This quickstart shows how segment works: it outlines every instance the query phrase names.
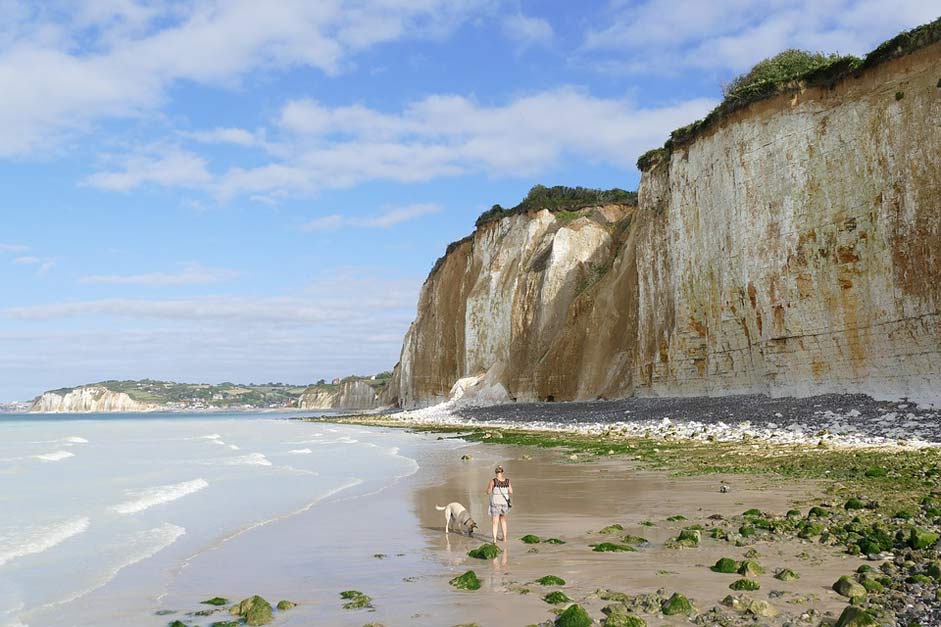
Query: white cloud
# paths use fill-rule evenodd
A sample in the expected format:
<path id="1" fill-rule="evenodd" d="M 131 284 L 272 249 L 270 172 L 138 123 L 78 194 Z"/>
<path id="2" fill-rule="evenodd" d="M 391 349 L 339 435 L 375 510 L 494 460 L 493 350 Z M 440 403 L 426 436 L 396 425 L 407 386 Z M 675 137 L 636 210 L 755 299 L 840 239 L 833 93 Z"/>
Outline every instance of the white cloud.
<path id="1" fill-rule="evenodd" d="M 387 112 L 357 104 L 333 108 L 309 99 L 286 102 L 277 121 L 278 142 L 266 146 L 270 161 L 255 167 L 235 167 L 217 175 L 210 174 L 207 163 L 191 153 L 174 152 L 172 166 L 178 161 L 184 166 L 159 168 L 155 162 L 132 155 L 122 169 L 95 173 L 87 182 L 102 187 L 125 190 L 147 182 L 201 188 L 223 200 L 240 195 L 272 197 L 348 187 L 370 181 L 424 182 L 436 178 L 476 173 L 498 176 L 534 175 L 568 158 L 632 169 L 637 155 L 663 142 L 671 130 L 705 115 L 717 101 L 703 98 L 645 109 L 629 99 L 599 98 L 571 86 L 524 95 L 502 105 L 482 105 L 464 96 L 436 95 L 411 103 L 398 112 Z M 311 230 L 337 227 L 330 221 L 312 223 Z"/>
<path id="2" fill-rule="evenodd" d="M 235 271 L 224 269 L 217 269 L 204 267 L 198 264 L 189 264 L 177 273 L 164 273 L 160 272 L 137 274 L 132 275 L 128 274 L 93 275 L 85 276 L 79 279 L 80 283 L 95 284 L 163 286 L 205 285 L 229 280 L 239 275 Z"/>
<path id="3" fill-rule="evenodd" d="M 30 249 L 28 246 L 20 244 L 6 243 L 0 243 L 0 252 L 24 252 Z"/>
<path id="4" fill-rule="evenodd" d="M 126 191 L 147 183 L 173 187 L 185 187 L 190 188 L 207 186 L 213 179 L 207 169 L 207 163 L 204 158 L 177 148 L 161 150 L 156 154 L 132 154 L 119 159 L 123 162 L 117 170 L 98 172 L 86 178 L 85 184 L 95 187 L 115 191 Z"/>
<path id="5" fill-rule="evenodd" d="M 185 137 L 201 143 L 218 144 L 231 144 L 243 146 L 252 146 L 257 145 L 263 141 L 263 138 L 258 137 L 255 133 L 239 128 L 216 128 L 208 131 L 187 132 L 181 134 Z"/>
<path id="6" fill-rule="evenodd" d="M 320 231 L 335 230 L 344 226 L 349 226 L 361 228 L 386 228 L 427 215 L 438 213 L 442 210 L 439 205 L 431 203 L 409 205 L 404 207 L 391 209 L 377 216 L 371 217 L 345 217 L 338 214 L 333 214 L 316 218 L 306 223 L 302 228 L 307 231 Z"/>
<path id="7" fill-rule="evenodd" d="M 20 256 L 13 259 L 13 263 L 16 265 L 20 265 L 37 266 L 37 274 L 46 274 L 56 263 L 58 259 L 54 257 L 22 256 Z"/>
<path id="8" fill-rule="evenodd" d="M 460 22 L 468 12 L 486 4 L 478 0 L 286 0 L 265 4 L 262 11 L 254 0 L 143 3 L 130 0 L 97 0 L 91 3 L 64 3 L 55 10 L 34 9 L 26 1 L 4 5 L 5 24 L 0 31 L 0 156 L 27 154 L 47 148 L 63 135 L 86 130 L 100 118 L 140 115 L 160 104 L 170 87 L 181 80 L 214 85 L 235 85 L 252 70 L 307 66 L 330 74 L 339 73 L 354 54 L 376 44 L 408 37 L 436 36 Z"/>
<path id="9" fill-rule="evenodd" d="M 637 3 L 612 2 L 607 26 L 587 32 L 584 49 L 589 59 L 585 65 L 635 73 L 680 72 L 691 68 L 729 72 L 745 71 L 758 61 L 788 48 L 861 55 L 898 32 L 938 18 L 938 5 L 920 0 L 901 0 L 890 3 L 874 0 L 718 0 L 707 2 L 693 0 L 647 0 Z"/>
<path id="10" fill-rule="evenodd" d="M 555 34 L 551 25 L 547 20 L 517 13 L 504 17 L 501 25 L 504 35 L 511 43 L 519 48 L 525 48 L 536 45 L 548 45 L 552 40 Z"/>

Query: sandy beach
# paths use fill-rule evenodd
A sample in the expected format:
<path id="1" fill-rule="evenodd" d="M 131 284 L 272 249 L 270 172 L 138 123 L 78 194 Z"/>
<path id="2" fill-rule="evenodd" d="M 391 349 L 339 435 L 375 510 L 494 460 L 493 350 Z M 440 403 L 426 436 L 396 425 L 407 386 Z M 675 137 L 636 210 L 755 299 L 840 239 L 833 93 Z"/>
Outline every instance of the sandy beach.
<path id="1" fill-rule="evenodd" d="M 340 499 L 250 533 L 192 561 L 160 603 L 163 611 L 174 611 L 154 623 L 178 619 L 193 625 L 228 619 L 225 609 L 209 617 L 195 617 L 190 613 L 208 607 L 199 602 L 216 594 L 235 601 L 258 593 L 272 603 L 285 598 L 299 604 L 295 609 L 275 614 L 275 624 L 388 625 L 529 625 L 554 620 L 557 607 L 542 600 L 548 592 L 559 590 L 588 610 L 596 621 L 604 617 L 600 610 L 611 602 L 597 595 L 598 589 L 631 595 L 681 592 L 702 612 L 720 604 L 738 575 L 713 573 L 708 567 L 724 556 L 740 561 L 749 555 L 765 569 L 758 591 L 746 593 L 752 598 L 768 601 L 781 613 L 765 624 L 783 624 L 800 616 L 835 617 L 848 603 L 830 588 L 839 576 L 852 573 L 864 561 L 832 547 L 806 541 L 757 541 L 741 547 L 705 535 L 698 548 L 670 548 L 666 545 L 686 526 L 717 526 L 716 514 L 730 520 L 751 508 L 781 515 L 792 507 L 804 510 L 824 499 L 820 483 L 734 476 L 672 477 L 668 472 L 642 469 L 638 463 L 618 457 L 589 462 L 572 462 L 562 450 L 475 444 L 455 449 L 456 442 L 427 433 L 413 436 L 425 441 L 419 461 L 422 470 L 379 493 Z M 496 463 L 503 463 L 516 489 L 508 542 L 498 543 L 503 553 L 494 560 L 473 559 L 466 554 L 489 539 L 485 487 Z M 443 532 L 443 514 L 434 508 L 454 500 L 466 504 L 481 527 L 473 538 Z M 638 535 L 650 541 L 629 553 L 595 553 L 590 545 L 606 541 L 618 542 L 622 535 Z M 447 581 L 473 569 L 483 585 L 476 591 L 456 591 Z M 353 589 L 372 597 L 371 608 L 347 610 L 339 593 Z M 686 616 L 668 616 L 642 615 L 649 625 L 691 624 Z M 519 539 L 526 534 L 563 539 L 565 544 L 526 544 Z M 786 583 L 772 577 L 783 566 L 799 572 L 800 580 Z M 534 580 L 550 574 L 565 579 L 565 586 L 540 586 Z M 614 536 L 598 533 L 612 523 L 624 527 Z M 726 493 L 719 492 L 723 481 L 732 488 Z M 685 520 L 667 520 L 680 514 Z"/>

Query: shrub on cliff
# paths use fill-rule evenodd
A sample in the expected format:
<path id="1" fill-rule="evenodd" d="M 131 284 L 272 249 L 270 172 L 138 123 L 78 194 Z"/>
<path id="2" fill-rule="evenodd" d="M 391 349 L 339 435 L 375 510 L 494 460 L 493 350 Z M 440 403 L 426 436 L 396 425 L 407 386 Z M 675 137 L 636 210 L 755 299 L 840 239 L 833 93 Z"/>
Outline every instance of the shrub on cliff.
<path id="1" fill-rule="evenodd" d="M 572 210 L 597 205 L 612 203 L 636 204 L 636 192 L 630 192 L 617 188 L 606 190 L 578 187 L 534 185 L 530 190 L 525 198 L 517 206 L 507 210 L 497 203 L 477 218 L 475 226 L 479 227 L 487 223 L 499 220 L 505 217 L 534 210 L 547 209 L 551 211 Z"/>
<path id="2" fill-rule="evenodd" d="M 734 98 L 751 91 L 761 90 L 765 86 L 774 86 L 779 83 L 791 80 L 838 60 L 840 56 L 836 54 L 813 53 L 796 49 L 788 49 L 774 56 L 759 62 L 749 71 L 733 79 L 723 90 L 723 95 L 727 98 Z"/>

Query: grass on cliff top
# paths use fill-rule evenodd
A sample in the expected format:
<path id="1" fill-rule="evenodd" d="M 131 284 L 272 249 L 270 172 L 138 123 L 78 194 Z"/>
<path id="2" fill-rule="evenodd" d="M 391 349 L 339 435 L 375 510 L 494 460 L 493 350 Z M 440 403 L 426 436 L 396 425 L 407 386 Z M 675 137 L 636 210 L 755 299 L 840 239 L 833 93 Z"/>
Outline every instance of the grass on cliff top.
<path id="1" fill-rule="evenodd" d="M 555 212 L 561 212 L 564 220 L 578 217 L 571 212 L 582 208 L 613 203 L 636 204 L 637 194 L 617 188 L 606 190 L 578 187 L 534 185 L 525 198 L 515 207 L 507 209 L 498 204 L 479 216 L 475 223 L 476 227 L 514 215 L 530 211 L 546 209 Z"/>
<path id="2" fill-rule="evenodd" d="M 673 131 L 664 146 L 644 153 L 637 161 L 638 169 L 645 170 L 669 156 L 673 148 L 690 143 L 702 132 L 716 124 L 730 114 L 755 102 L 805 87 L 831 87 L 843 79 L 890 60 L 904 56 L 941 40 L 941 18 L 904 32 L 882 43 L 863 58 L 809 52 L 791 49 L 759 62 L 748 72 L 736 78 L 725 88 L 723 101 L 704 118 Z"/>
<path id="3" fill-rule="evenodd" d="M 838 493 L 863 493 L 880 504 L 880 509 L 896 511 L 918 501 L 933 491 L 941 491 L 941 450 L 935 448 L 917 449 L 899 449 L 871 448 L 851 449 L 809 445 L 776 445 L 755 440 L 730 442 L 646 438 L 613 433 L 585 435 L 569 432 L 498 428 L 483 429 L 461 426 L 418 425 L 383 416 L 331 417 L 324 421 L 404 428 L 417 432 L 437 433 L 474 442 L 528 447 L 564 449 L 566 455 L 575 455 L 574 463 L 595 461 L 616 456 L 628 457 L 651 469 L 664 470 L 680 475 L 734 474 L 761 475 L 769 477 L 833 481 Z M 497 431 L 502 437 L 491 437 Z"/>

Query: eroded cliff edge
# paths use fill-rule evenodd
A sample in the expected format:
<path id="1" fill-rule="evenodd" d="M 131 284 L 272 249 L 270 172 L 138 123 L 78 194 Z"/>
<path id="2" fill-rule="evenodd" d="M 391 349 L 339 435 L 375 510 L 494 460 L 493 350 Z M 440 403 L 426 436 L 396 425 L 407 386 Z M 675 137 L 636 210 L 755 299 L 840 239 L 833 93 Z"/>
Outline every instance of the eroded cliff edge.
<path id="1" fill-rule="evenodd" d="M 882 396 L 938 400 L 941 386 L 941 43 L 930 43 L 815 88 L 802 85 L 736 110 L 644 165 L 637 205 L 605 205 L 560 212 L 532 210 L 480 225 L 471 237 L 453 244 L 423 285 L 416 318 L 405 338 L 401 358 L 383 399 L 404 406 L 426 405 L 462 394 L 476 395 L 482 402 L 608 398 L 637 395 L 718 395 L 751 392 L 785 396 L 850 391 Z"/>

